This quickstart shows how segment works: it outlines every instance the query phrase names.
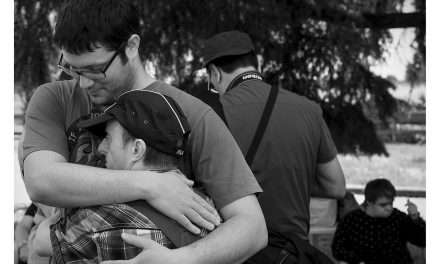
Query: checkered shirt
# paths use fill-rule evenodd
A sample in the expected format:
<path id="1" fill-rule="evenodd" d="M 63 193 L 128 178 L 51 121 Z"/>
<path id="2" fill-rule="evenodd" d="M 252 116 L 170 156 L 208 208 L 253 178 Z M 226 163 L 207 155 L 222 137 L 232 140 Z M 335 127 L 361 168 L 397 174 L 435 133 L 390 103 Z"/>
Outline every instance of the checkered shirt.
<path id="1" fill-rule="evenodd" d="M 51 226 L 50 235 L 55 258 L 57 263 L 73 264 L 86 263 L 96 263 L 107 260 L 131 259 L 141 252 L 140 248 L 131 245 L 124 242 L 121 237 L 121 233 L 128 233 L 147 237 L 168 248 L 175 248 L 175 246 L 155 224 L 141 213 L 127 205 L 123 204 L 112 204 L 83 208 L 69 209 L 65 217 L 60 218 L 55 224 Z"/>

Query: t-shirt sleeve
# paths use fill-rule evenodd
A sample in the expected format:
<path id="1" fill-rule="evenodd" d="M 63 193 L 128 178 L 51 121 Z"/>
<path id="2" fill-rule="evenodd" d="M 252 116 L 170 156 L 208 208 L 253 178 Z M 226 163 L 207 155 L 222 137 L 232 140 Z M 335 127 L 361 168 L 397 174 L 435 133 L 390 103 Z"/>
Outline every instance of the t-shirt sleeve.
<path id="1" fill-rule="evenodd" d="M 56 152 L 68 159 L 68 150 L 66 133 L 65 132 L 63 110 L 63 102 L 61 102 L 61 97 L 56 91 L 53 86 L 43 85 L 36 90 L 29 103 L 26 113 L 25 120 L 23 148 L 22 160 L 23 162 L 27 155 L 35 151 L 44 150 L 48 150 Z"/>
<path id="2" fill-rule="evenodd" d="M 206 192 L 213 200 L 217 208 L 221 208 L 226 205 L 236 200 L 251 194 L 262 192 L 257 180 L 248 166 L 237 144 L 223 122 L 215 113 L 212 109 L 209 109 L 199 121 L 193 129 L 191 133 L 192 149 L 191 147 L 192 165 L 197 182 L 203 186 Z"/>
<path id="3" fill-rule="evenodd" d="M 328 162 L 332 160 L 336 157 L 337 153 L 337 151 L 333 141 L 329 130 L 323 118 L 321 116 L 319 122 L 320 123 L 319 128 L 320 126 L 320 140 L 318 154 L 317 162 L 320 164 Z"/>

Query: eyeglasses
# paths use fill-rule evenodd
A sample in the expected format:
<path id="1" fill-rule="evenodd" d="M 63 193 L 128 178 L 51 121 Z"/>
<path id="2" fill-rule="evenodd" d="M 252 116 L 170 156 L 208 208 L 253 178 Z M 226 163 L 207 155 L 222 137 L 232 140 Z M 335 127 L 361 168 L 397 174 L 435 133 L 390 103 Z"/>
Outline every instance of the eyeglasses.
<path id="1" fill-rule="evenodd" d="M 81 75 L 82 76 L 88 79 L 93 80 L 98 80 L 105 79 L 106 77 L 106 72 L 109 67 L 125 45 L 125 42 L 123 42 L 116 51 L 103 70 L 94 71 L 82 70 L 73 69 L 71 66 L 67 67 L 61 65 L 63 57 L 62 53 L 59 61 L 57 67 L 67 74 L 71 76 L 76 79 L 79 79 Z"/>
<path id="2" fill-rule="evenodd" d="M 210 87 L 210 82 L 211 84 L 210 79 L 211 73 L 209 69 L 207 68 L 206 67 L 206 72 L 208 76 L 208 90 L 209 92 L 218 94 L 218 91 L 213 88 Z"/>

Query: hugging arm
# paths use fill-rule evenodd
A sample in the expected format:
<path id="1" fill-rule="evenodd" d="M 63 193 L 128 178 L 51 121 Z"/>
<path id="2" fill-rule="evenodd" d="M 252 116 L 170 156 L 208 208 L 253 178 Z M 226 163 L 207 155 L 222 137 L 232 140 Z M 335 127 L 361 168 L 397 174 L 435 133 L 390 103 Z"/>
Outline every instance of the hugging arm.
<path id="1" fill-rule="evenodd" d="M 43 150 L 30 153 L 24 161 L 25 183 L 30 197 L 34 201 L 57 207 L 76 207 L 115 203 L 121 203 L 140 199 L 147 200 L 151 205 L 171 218 L 177 221 L 190 231 L 197 233 L 199 229 L 192 222 L 209 230 L 213 229 L 213 223 L 218 223 L 217 217 L 213 214 L 214 210 L 208 203 L 193 193 L 190 187 L 192 182 L 181 177 L 178 173 L 172 172 L 159 174 L 147 171 L 133 171 L 111 170 L 69 163 L 57 152 Z"/>
<path id="2" fill-rule="evenodd" d="M 102 264 L 126 264 L 141 263 L 160 264 L 183 263 L 217 264 L 230 263 L 242 263 L 260 249 L 266 246 L 267 242 L 267 232 L 263 215 L 255 195 L 250 195 L 234 201 L 220 210 L 226 221 L 206 237 L 194 243 L 184 247 L 172 250 L 164 247 L 146 238 L 135 236 L 123 236 L 124 240 L 131 244 L 143 248 L 142 252 L 132 260 L 116 261 L 106 261 Z"/>

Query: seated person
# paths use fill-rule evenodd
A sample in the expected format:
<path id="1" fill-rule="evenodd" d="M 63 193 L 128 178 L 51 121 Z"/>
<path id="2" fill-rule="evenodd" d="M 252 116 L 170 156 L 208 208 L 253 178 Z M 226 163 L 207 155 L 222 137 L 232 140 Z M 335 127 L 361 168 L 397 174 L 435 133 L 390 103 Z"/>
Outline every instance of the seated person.
<path id="1" fill-rule="evenodd" d="M 189 125 L 180 108 L 172 98 L 155 92 L 144 90 L 136 90 L 122 94 L 114 104 L 105 110 L 103 114 L 95 118 L 80 123 L 79 127 L 85 128 L 99 136 L 107 135 L 100 144 L 99 151 L 106 156 L 106 167 L 112 169 L 150 170 L 161 171 L 177 170 L 180 163 L 186 152 L 187 142 L 189 134 Z M 60 263 L 76 263 L 81 260 L 96 263 L 106 260 L 131 259 L 141 252 L 140 248 L 129 245 L 122 240 L 121 233 L 127 233 L 145 236 L 169 248 L 176 248 L 184 245 L 176 245 L 170 238 L 166 231 L 159 228 L 162 223 L 154 222 L 151 214 L 146 214 L 131 202 L 124 204 L 113 204 L 78 208 L 60 219 L 49 218 L 39 231 L 41 240 L 48 241 L 50 226 L 50 239 L 56 260 Z M 50 254 L 50 247 L 41 243 L 40 254 Z M 146 201 L 135 201 L 154 209 Z M 156 211 L 156 213 L 162 215 L 166 221 L 175 222 Z M 202 229 L 201 237 L 206 236 L 207 230 Z M 182 226 L 178 232 L 187 232 Z M 209 199 L 201 193 L 196 192 L 204 198 Z"/>
<path id="2" fill-rule="evenodd" d="M 343 218 L 337 227 L 332 246 L 332 250 L 334 258 L 343 262 L 357 264 L 361 263 L 368 264 L 388 264 L 396 263 L 401 264 L 412 263 L 409 251 L 407 247 L 407 241 L 421 247 L 425 247 L 426 228 L 425 222 L 420 216 L 416 206 L 408 200 L 408 215 L 393 207 L 393 203 L 396 193 L 394 186 L 387 179 L 376 179 L 367 183 L 364 191 L 365 201 L 359 209 L 356 209 Z"/>

